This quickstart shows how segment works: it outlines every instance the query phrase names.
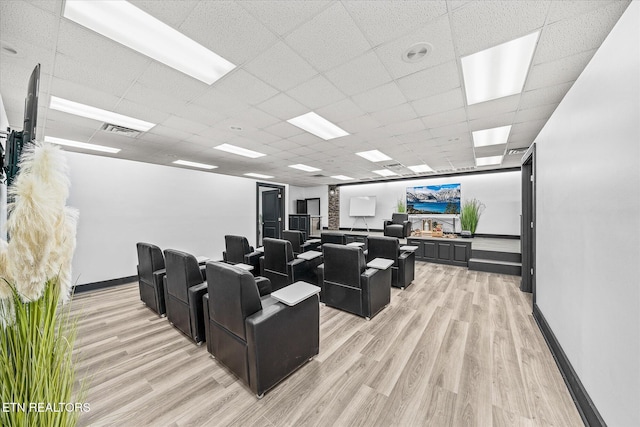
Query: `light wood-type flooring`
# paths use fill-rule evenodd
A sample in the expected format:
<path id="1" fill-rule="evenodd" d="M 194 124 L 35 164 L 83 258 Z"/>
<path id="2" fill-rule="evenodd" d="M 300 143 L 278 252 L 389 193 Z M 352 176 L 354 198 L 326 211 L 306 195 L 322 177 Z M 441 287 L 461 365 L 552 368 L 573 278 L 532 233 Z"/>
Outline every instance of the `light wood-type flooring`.
<path id="1" fill-rule="evenodd" d="M 370 321 L 323 305 L 320 310 L 320 354 L 274 388 L 259 400 L 228 371 L 208 355 L 205 345 L 198 347 L 162 318 L 155 315 L 140 302 L 137 283 L 77 295 L 72 304 L 72 312 L 81 313 L 76 349 L 82 359 L 79 370 L 90 373 L 86 400 L 91 410 L 80 417 L 80 425 L 147 426 L 472 426 L 579 426 L 583 424 L 549 350 L 531 314 L 531 296 L 518 290 L 519 277 L 471 271 L 464 268 L 417 262 L 414 284 L 405 290 L 392 289 L 391 304 Z"/>

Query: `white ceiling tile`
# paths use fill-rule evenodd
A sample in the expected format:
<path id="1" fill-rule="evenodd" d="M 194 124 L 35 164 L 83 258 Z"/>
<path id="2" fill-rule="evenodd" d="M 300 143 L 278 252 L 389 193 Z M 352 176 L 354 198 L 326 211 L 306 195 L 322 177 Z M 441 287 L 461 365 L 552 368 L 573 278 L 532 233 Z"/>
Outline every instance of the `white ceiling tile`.
<path id="1" fill-rule="evenodd" d="M 324 143 L 324 140 L 316 136 L 306 132 L 304 132 L 297 135 L 294 135 L 288 138 L 291 141 L 296 143 L 300 146 L 318 145 Z"/>
<path id="2" fill-rule="evenodd" d="M 342 3 L 336 2 L 286 36 L 284 41 L 306 59 L 319 71 L 325 71 L 359 56 L 371 48 L 369 44 L 351 18 Z"/>
<path id="3" fill-rule="evenodd" d="M 384 126 L 384 131 L 394 136 L 409 134 L 420 131 L 425 129 L 425 126 L 422 120 L 418 119 L 413 119 L 407 121 L 397 122 Z"/>
<path id="4" fill-rule="evenodd" d="M 338 127 L 339 126 L 348 132 L 353 134 L 376 128 L 377 128 L 381 125 L 374 119 L 368 115 L 364 115 L 359 117 L 358 117 L 347 120 L 348 121 L 338 123 Z"/>
<path id="5" fill-rule="evenodd" d="M 410 104 L 406 103 L 391 108 L 371 113 L 371 117 L 375 119 L 379 123 L 382 125 L 386 125 L 399 122 L 405 122 L 417 118 L 417 116 L 414 110 Z"/>
<path id="6" fill-rule="evenodd" d="M 446 14 L 447 10 L 445 1 L 414 1 L 392 2 L 388 1 L 375 3 L 358 1 L 344 2 L 346 7 L 357 24 L 372 42 L 374 46 L 397 37 L 417 27 L 422 26 L 437 17 Z"/>
<path id="7" fill-rule="evenodd" d="M 164 126 L 160 124 L 154 127 L 146 133 L 168 137 L 176 141 L 185 140 L 192 136 L 192 133 L 183 131 L 173 128 Z"/>
<path id="8" fill-rule="evenodd" d="M 422 130 L 415 132 L 397 136 L 397 138 L 400 143 L 407 144 L 412 144 L 421 143 L 432 138 L 431 132 L 428 130 Z"/>
<path id="9" fill-rule="evenodd" d="M 341 92 L 323 76 L 319 75 L 312 79 L 288 91 L 287 94 L 309 108 L 311 110 L 337 102 L 345 98 L 345 95 Z"/>
<path id="10" fill-rule="evenodd" d="M 117 96 L 121 96 L 133 83 L 137 75 L 130 74 L 126 71 L 122 71 L 127 67 L 119 67 L 115 65 L 107 69 L 76 61 L 74 58 L 61 54 L 57 54 L 54 72 L 54 76 L 69 81 L 103 92 L 111 93 Z"/>
<path id="11" fill-rule="evenodd" d="M 375 51 L 392 75 L 396 78 L 402 77 L 419 71 L 428 68 L 454 60 L 456 58 L 454 49 L 448 15 L 445 15 L 427 24 L 400 38 L 377 47 Z M 422 60 L 415 62 L 407 62 L 402 58 L 405 51 L 415 44 L 420 42 L 421 43 L 425 42 L 431 45 L 432 49 Z"/>
<path id="12" fill-rule="evenodd" d="M 456 110 L 446 112 L 423 117 L 422 120 L 427 128 L 435 128 L 450 125 L 457 123 L 463 122 L 467 120 L 467 116 L 465 108 L 461 108 Z"/>
<path id="13" fill-rule="evenodd" d="M 247 139 L 257 142 L 261 144 L 268 144 L 279 140 L 280 142 L 281 138 L 262 130 L 250 130 L 248 131 L 243 131 L 242 134 Z"/>
<path id="14" fill-rule="evenodd" d="M 555 1 L 551 2 L 550 8 L 547 19 L 547 25 L 558 21 L 574 17 L 583 13 L 586 13 L 598 8 L 611 4 L 613 0 L 565 0 L 561 1 Z"/>
<path id="15" fill-rule="evenodd" d="M 275 88 L 265 83 L 256 77 L 241 69 L 236 69 L 214 84 L 210 91 L 215 97 L 219 94 L 227 95 L 229 97 L 233 97 L 240 102 L 250 105 L 258 104 L 276 95 L 278 92 Z M 194 103 L 199 101 L 198 98 Z"/>
<path id="16" fill-rule="evenodd" d="M 171 116 L 164 120 L 161 124 L 166 127 L 172 128 L 184 132 L 191 134 L 197 134 L 205 130 L 208 126 L 185 119 L 180 117 L 175 116 Z"/>
<path id="17" fill-rule="evenodd" d="M 216 114 L 229 117 L 239 112 L 247 109 L 250 105 L 231 94 L 221 93 L 217 88 L 213 87 L 206 91 L 199 97 L 192 101 L 193 104 L 209 110 Z"/>
<path id="18" fill-rule="evenodd" d="M 60 54 L 72 59 L 76 62 L 88 65 L 101 70 L 105 74 L 116 74 L 126 76 L 131 81 L 136 79 L 150 64 L 155 62 L 146 56 L 124 46 L 110 39 L 69 20 L 61 19 L 56 49 L 57 53 L 56 62 L 60 58 Z"/>
<path id="19" fill-rule="evenodd" d="M 187 105 L 185 101 L 178 100 L 160 91 L 153 90 L 139 83 L 135 83 L 127 90 L 124 99 L 128 100 L 135 104 L 148 106 L 159 111 L 165 112 L 170 114 L 177 109 L 182 109 Z"/>
<path id="20" fill-rule="evenodd" d="M 613 27 L 628 4 L 626 1 L 613 2 L 607 6 L 567 19 L 546 26 L 542 32 L 533 62 L 535 64 L 556 60 L 560 58 L 595 49 L 599 46 Z"/>
<path id="21" fill-rule="evenodd" d="M 436 128 L 430 129 L 431 135 L 434 137 L 449 137 L 453 135 L 456 135 L 469 132 L 469 127 L 468 123 L 464 122 L 463 123 L 459 123 L 447 126 Z"/>
<path id="22" fill-rule="evenodd" d="M 251 128 L 258 129 L 262 129 L 276 123 L 281 122 L 281 120 L 255 107 L 252 107 L 236 114 L 233 119 L 238 122 L 240 127 L 251 129 Z"/>
<path id="23" fill-rule="evenodd" d="M 339 89 L 346 94 L 351 96 L 392 81 L 391 77 L 375 53 L 371 51 L 355 59 L 339 66 L 325 73 L 326 78 L 334 84 Z"/>
<path id="24" fill-rule="evenodd" d="M 271 141 L 268 145 L 276 149 L 287 152 L 290 150 L 300 147 L 300 145 L 290 140 L 286 139 L 279 139 L 279 140 L 272 142 Z"/>
<path id="25" fill-rule="evenodd" d="M 315 112 L 330 121 L 334 123 L 345 121 L 355 117 L 358 117 L 364 115 L 364 111 L 360 108 L 349 98 L 342 99 L 343 100 L 327 105 L 316 110 Z"/>
<path id="26" fill-rule="evenodd" d="M 200 1 L 180 26 L 179 30 L 189 37 L 226 59 L 237 65 L 241 65 L 264 51 L 277 40 L 276 36 L 246 10 L 240 6 L 239 2 L 225 1 Z"/>
<path id="27" fill-rule="evenodd" d="M 455 61 L 451 61 L 401 78 L 397 80 L 398 84 L 407 98 L 411 101 L 428 97 L 445 92 L 461 86 L 461 82 L 458 76 L 458 69 Z"/>
<path id="28" fill-rule="evenodd" d="M 331 1 L 320 1 L 316 0 L 308 1 L 272 0 L 268 1 L 258 0 L 245 0 L 240 3 L 243 7 L 247 9 L 269 29 L 281 36 L 289 32 L 322 11 Z"/>
<path id="29" fill-rule="evenodd" d="M 533 66 L 531 70 L 528 78 L 525 84 L 525 90 L 531 90 L 547 86 L 557 85 L 563 83 L 571 82 L 575 81 L 584 68 L 595 54 L 595 50 L 591 50 L 550 62 L 541 63 Z"/>
<path id="30" fill-rule="evenodd" d="M 515 116 L 515 111 L 501 114 L 498 114 L 469 121 L 468 123 L 470 131 L 474 131 L 487 129 L 509 125 L 509 124 L 513 123 Z"/>
<path id="31" fill-rule="evenodd" d="M 208 89 L 209 85 L 187 75 L 172 68 L 158 62 L 152 61 L 149 65 L 136 81 L 147 87 L 157 91 L 162 91 L 171 97 L 185 101 L 189 101 L 201 95 L 203 91 Z"/>
<path id="32" fill-rule="evenodd" d="M 154 123 L 161 123 L 169 117 L 169 113 L 164 112 L 153 109 L 146 105 L 137 104 L 123 98 L 115 107 L 108 109 L 115 112 L 142 120 Z M 97 104 L 93 106 L 99 107 Z"/>
<path id="33" fill-rule="evenodd" d="M 243 68 L 264 81 L 268 84 L 282 91 L 290 89 L 308 80 L 312 77 L 317 74 L 316 70 L 300 56 L 287 45 L 283 42 L 278 42 L 267 50 L 246 64 Z"/>
<path id="34" fill-rule="evenodd" d="M 190 103 L 185 105 L 177 105 L 172 111 L 173 115 L 198 122 L 208 126 L 213 126 L 228 118 L 211 110 Z"/>
<path id="35" fill-rule="evenodd" d="M 514 122 L 515 123 L 547 119 L 552 115 L 556 108 L 558 104 L 548 104 L 536 107 L 528 109 L 522 109 L 517 112 L 515 117 Z"/>
<path id="36" fill-rule="evenodd" d="M 454 110 L 465 106 L 461 87 L 452 90 L 424 98 L 413 101 L 411 103 L 419 116 L 425 116 L 437 113 Z"/>
<path id="37" fill-rule="evenodd" d="M 537 135 L 547 121 L 543 119 L 544 120 L 530 121 L 531 122 L 517 123 L 513 124 L 510 135 L 510 140 L 518 136 L 522 133 L 526 133 L 528 135 L 532 134 Z"/>
<path id="38" fill-rule="evenodd" d="M 199 0 L 164 0 L 160 1 L 156 0 L 129 0 L 129 2 L 156 18 L 174 28 L 178 28 L 199 2 Z"/>
<path id="39" fill-rule="evenodd" d="M 384 85 L 383 85 L 352 97 L 353 101 L 365 112 L 373 112 L 378 111 L 402 104 L 406 103 L 408 101 L 395 83 L 389 83 Z"/>
<path id="40" fill-rule="evenodd" d="M 35 5 L 20 1 L 2 1 L 0 4 L 0 27 L 2 31 L 3 40 L 5 40 L 5 36 L 10 35 L 8 38 L 14 37 L 33 45 L 48 49 L 52 49 L 55 44 L 56 36 L 57 16 L 35 6 Z"/>
<path id="41" fill-rule="evenodd" d="M 287 138 L 304 133 L 304 131 L 297 127 L 292 125 L 287 122 L 280 122 L 268 127 L 264 129 L 267 132 L 279 137 L 283 138 Z"/>
<path id="42" fill-rule="evenodd" d="M 467 107 L 468 115 L 470 120 L 497 115 L 508 112 L 515 112 L 519 107 L 521 95 L 519 94 L 509 96 L 472 105 Z"/>
<path id="43" fill-rule="evenodd" d="M 543 26 L 549 6 L 549 1 L 521 1 L 478 1 L 453 11 L 451 15 L 451 24 L 457 52 L 459 56 L 465 56 L 517 38 L 533 32 Z"/>
<path id="44" fill-rule="evenodd" d="M 51 79 L 51 95 L 108 110 L 112 110 L 121 98 L 110 93 L 98 91 L 76 83 L 55 77 Z M 50 97 L 44 97 L 39 103 L 45 102 L 48 104 Z"/>
<path id="45" fill-rule="evenodd" d="M 280 93 L 257 105 L 258 108 L 267 113 L 282 120 L 287 120 L 300 115 L 307 113 L 309 109 L 284 93 Z"/>
<path id="46" fill-rule="evenodd" d="M 476 157 L 485 157 L 503 155 L 506 149 L 506 144 L 500 144 L 498 145 L 489 146 L 483 147 L 479 147 L 475 148 L 475 153 Z"/>
<path id="47" fill-rule="evenodd" d="M 521 99 L 520 108 L 525 109 L 548 104 L 556 104 L 560 102 L 573 84 L 572 82 L 551 86 L 546 86 L 539 89 L 529 90 L 522 93 Z"/>

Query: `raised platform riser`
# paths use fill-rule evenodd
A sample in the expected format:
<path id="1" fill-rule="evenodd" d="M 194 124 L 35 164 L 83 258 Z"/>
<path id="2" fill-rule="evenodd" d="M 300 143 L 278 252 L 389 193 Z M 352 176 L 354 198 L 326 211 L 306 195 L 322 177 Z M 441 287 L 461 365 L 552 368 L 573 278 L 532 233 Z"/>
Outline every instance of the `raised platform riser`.
<path id="1" fill-rule="evenodd" d="M 475 258 L 492 260 L 499 261 L 514 262 L 521 263 L 521 253 L 506 252 L 502 252 L 483 250 L 472 249 L 471 258 Z"/>
<path id="2" fill-rule="evenodd" d="M 519 276 L 521 275 L 521 266 L 506 265 L 500 264 L 494 264 L 478 262 L 470 260 L 468 265 L 469 270 L 478 271 Z"/>

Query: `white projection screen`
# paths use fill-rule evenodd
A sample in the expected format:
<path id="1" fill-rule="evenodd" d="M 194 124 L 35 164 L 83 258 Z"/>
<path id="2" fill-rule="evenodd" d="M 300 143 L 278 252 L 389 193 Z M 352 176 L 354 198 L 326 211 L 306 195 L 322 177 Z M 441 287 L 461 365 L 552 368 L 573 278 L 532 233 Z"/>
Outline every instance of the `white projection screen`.
<path id="1" fill-rule="evenodd" d="M 375 216 L 376 206 L 376 196 L 359 196 L 357 197 L 350 197 L 350 204 L 349 215 L 352 217 L 371 217 Z"/>

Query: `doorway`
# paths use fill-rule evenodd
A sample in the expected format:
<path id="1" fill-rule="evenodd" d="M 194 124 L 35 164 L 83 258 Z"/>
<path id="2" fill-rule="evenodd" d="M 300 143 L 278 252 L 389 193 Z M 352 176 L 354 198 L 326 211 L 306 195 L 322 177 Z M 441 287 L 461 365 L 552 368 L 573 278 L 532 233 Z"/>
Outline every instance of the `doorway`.
<path id="1" fill-rule="evenodd" d="M 535 213 L 535 193 L 536 189 L 535 182 L 536 178 L 535 169 L 535 152 L 536 148 L 534 143 L 527 151 L 523 157 L 521 173 L 522 178 L 522 204 L 521 227 L 522 276 L 520 289 L 524 292 L 532 292 L 534 305 L 536 301 L 535 282 L 536 281 L 535 268 L 536 258 L 535 253 L 536 245 L 535 232 L 536 228 Z"/>
<path id="2" fill-rule="evenodd" d="M 257 208 L 256 215 L 256 246 L 262 246 L 262 241 L 264 237 L 277 238 L 281 238 L 284 225 L 283 219 L 285 211 L 285 187 L 278 185 L 257 182 L 256 204 Z"/>

